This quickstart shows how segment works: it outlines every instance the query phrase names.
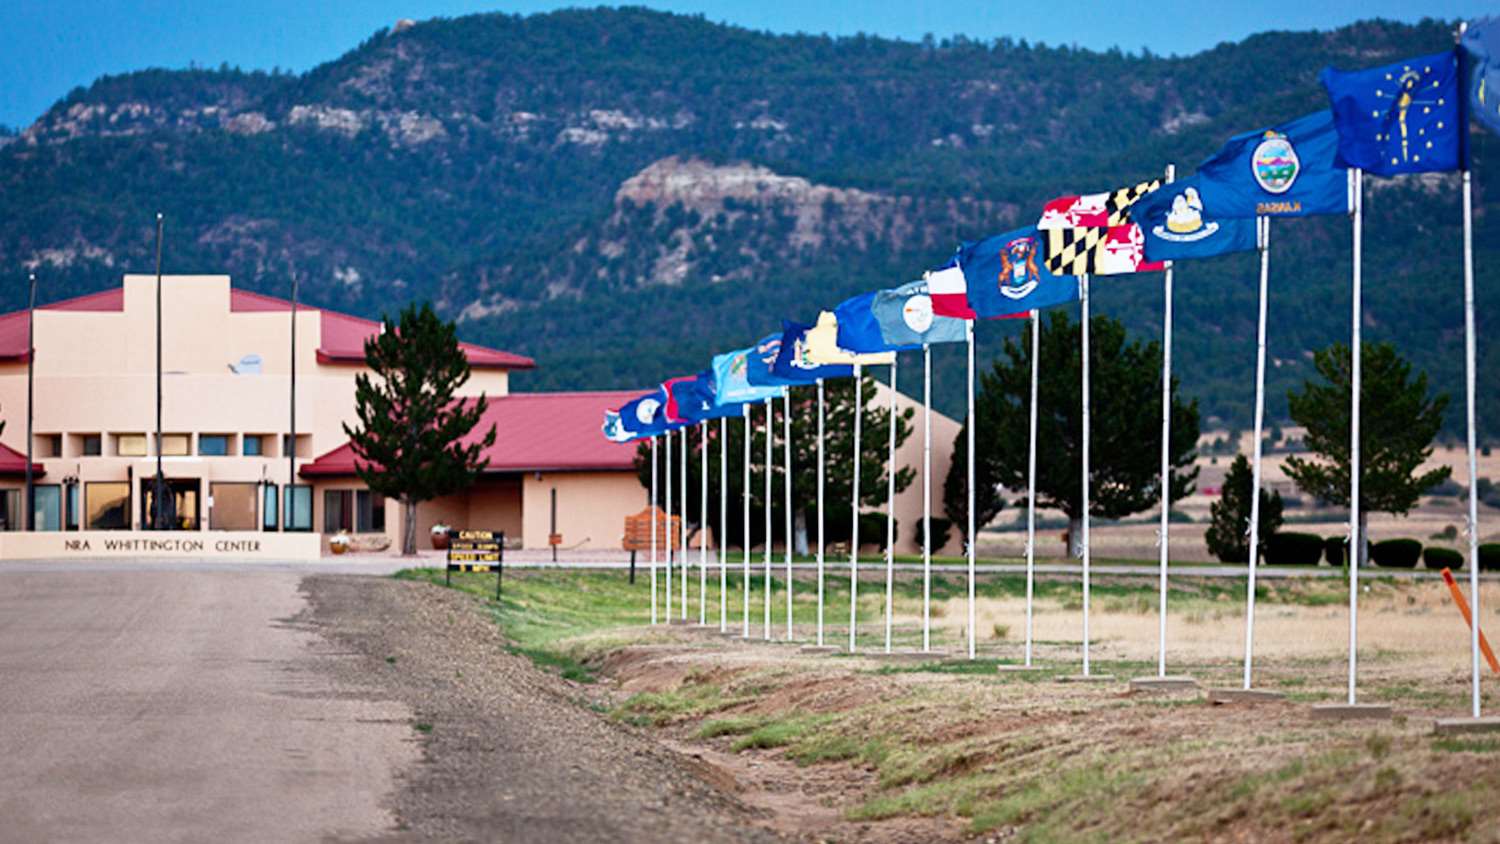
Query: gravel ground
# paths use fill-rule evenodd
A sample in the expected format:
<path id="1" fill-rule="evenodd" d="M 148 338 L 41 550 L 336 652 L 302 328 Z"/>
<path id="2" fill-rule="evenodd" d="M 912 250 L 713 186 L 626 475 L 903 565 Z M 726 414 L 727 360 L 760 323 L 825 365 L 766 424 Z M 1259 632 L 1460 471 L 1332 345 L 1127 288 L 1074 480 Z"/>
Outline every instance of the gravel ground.
<path id="1" fill-rule="evenodd" d="M 424 760 L 406 771 L 393 802 L 399 826 L 388 840 L 426 838 L 520 842 L 593 841 L 775 841 L 775 836 L 757 824 L 758 816 L 725 791 L 733 782 L 710 783 L 706 769 L 644 734 L 612 722 L 593 711 L 569 682 L 535 668 L 526 658 L 507 653 L 498 628 L 470 597 L 418 583 L 357 576 L 322 575 L 305 578 L 302 587 L 311 601 L 311 624 L 324 636 L 363 655 L 336 668 L 344 682 L 377 689 L 413 710 L 415 731 L 424 734 Z"/>

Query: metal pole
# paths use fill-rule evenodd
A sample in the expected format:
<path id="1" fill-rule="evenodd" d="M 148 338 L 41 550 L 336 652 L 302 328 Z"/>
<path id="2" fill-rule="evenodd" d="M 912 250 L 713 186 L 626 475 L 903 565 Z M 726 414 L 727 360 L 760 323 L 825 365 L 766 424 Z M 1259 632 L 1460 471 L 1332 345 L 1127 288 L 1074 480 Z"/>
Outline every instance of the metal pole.
<path id="1" fill-rule="evenodd" d="M 1480 680 L 1478 547 L 1480 534 L 1478 518 L 1476 436 L 1476 362 L 1475 307 L 1473 263 L 1471 173 L 1466 169 L 1463 173 L 1463 222 L 1464 262 L 1466 402 L 1467 454 L 1469 485 L 1468 521 L 1470 600 L 1472 679 L 1472 717 L 1479 718 L 1481 714 Z"/>
<path id="2" fill-rule="evenodd" d="M 700 611 L 699 625 L 704 627 L 707 623 L 707 605 L 706 600 L 707 578 L 707 552 L 709 528 L 708 489 L 708 462 L 709 454 L 708 421 L 704 420 L 700 425 L 700 473 L 701 477 L 700 526 Z"/>
<path id="3" fill-rule="evenodd" d="M 681 517 L 679 523 L 679 530 L 681 554 L 678 567 L 681 579 L 679 592 L 680 618 L 685 624 L 687 619 L 689 575 L 690 560 L 687 542 L 687 526 L 689 511 L 689 501 L 687 481 L 687 472 L 688 456 L 687 443 L 690 429 L 686 426 L 681 429 L 680 444 L 679 478 L 680 482 L 680 505 Z"/>
<path id="4" fill-rule="evenodd" d="M 1090 520 L 1090 344 L 1089 276 L 1085 274 L 1079 277 L 1082 324 L 1081 329 L 1082 361 L 1082 439 L 1081 444 L 1082 482 L 1081 533 L 1083 639 L 1082 646 L 1082 672 L 1085 677 L 1090 674 L 1090 551 L 1089 542 Z"/>
<path id="5" fill-rule="evenodd" d="M 1026 581 L 1025 664 L 1028 668 L 1032 665 L 1033 649 L 1033 615 L 1034 593 L 1036 468 L 1038 421 L 1038 393 L 1040 313 L 1034 309 L 1031 313 L 1031 372 L 1029 418 L 1028 476 L 1026 562 L 1027 570 Z"/>
<path id="6" fill-rule="evenodd" d="M 853 369 L 854 399 L 854 424 L 851 498 L 852 514 L 850 553 L 851 581 L 849 644 L 850 654 L 856 651 L 857 620 L 857 600 L 860 497 L 859 493 L 861 464 L 862 390 L 862 366 L 856 362 Z"/>
<path id="7" fill-rule="evenodd" d="M 1171 394 L 1174 263 L 1168 261 L 1164 274 L 1163 368 L 1162 375 L 1161 444 L 1160 466 L 1161 508 L 1159 530 L 1159 626 L 1158 677 L 1166 677 L 1166 652 L 1168 579 L 1171 491 L 1170 439 L 1171 433 Z M 1175 175 L 1175 166 L 1168 164 L 1165 173 L 1165 182 L 1172 183 Z"/>
<path id="8" fill-rule="evenodd" d="M 716 541 L 720 580 L 720 616 L 719 625 L 720 633 L 727 632 L 727 497 L 728 493 L 727 478 L 727 442 L 728 426 L 727 417 L 720 417 L 720 449 L 721 455 L 720 488 L 720 528 Z"/>
<path id="9" fill-rule="evenodd" d="M 750 527 L 751 509 L 752 412 L 754 407 L 747 402 L 743 407 L 744 431 L 742 498 L 743 502 L 743 526 L 742 541 L 743 563 L 742 592 L 743 601 L 742 620 L 742 638 L 749 638 L 750 634 L 751 543 Z"/>
<path id="10" fill-rule="evenodd" d="M 932 361 L 930 344 L 923 343 L 924 385 L 923 500 L 923 632 L 922 651 L 930 652 L 931 565 L 931 444 L 931 409 Z"/>
<path id="11" fill-rule="evenodd" d="M 291 529 L 290 522 L 295 494 L 296 479 L 295 472 L 296 434 L 296 338 L 299 280 L 295 270 L 291 270 L 292 291 L 290 316 L 291 324 L 289 382 L 289 440 L 287 451 L 289 479 L 283 506 L 285 512 L 282 519 L 284 532 Z"/>
<path id="12" fill-rule="evenodd" d="M 1364 539 L 1360 529 L 1360 404 L 1362 384 L 1361 372 L 1362 344 L 1361 331 L 1362 309 L 1362 170 L 1352 167 L 1349 171 L 1353 194 L 1353 221 L 1352 232 L 1353 246 L 1351 362 L 1350 529 L 1351 540 L 1349 558 L 1349 647 L 1348 702 L 1351 706 L 1356 703 L 1358 571 L 1361 562 Z M 1474 618 L 1475 626 L 1480 621 Z"/>
<path id="13" fill-rule="evenodd" d="M 651 521 L 650 536 L 651 615 L 651 624 L 655 626 L 658 622 L 657 585 L 657 553 L 658 527 L 655 515 L 656 510 L 658 474 L 657 455 L 657 436 L 653 435 L 650 439 L 651 463 L 651 492 L 648 513 Z"/>
<path id="14" fill-rule="evenodd" d="M 25 485 L 25 498 L 23 520 L 24 530 L 35 531 L 34 472 L 33 468 L 34 454 L 34 363 L 36 352 L 34 337 L 34 316 L 36 296 L 36 277 L 33 271 L 29 276 L 28 332 L 27 341 L 27 400 Z"/>
<path id="15" fill-rule="evenodd" d="M 154 480 L 152 523 L 153 530 L 165 529 L 163 515 L 164 476 L 162 464 L 162 390 L 163 379 L 162 352 L 162 259 L 164 220 L 163 213 L 157 212 L 155 309 L 156 357 L 156 476 Z"/>
<path id="16" fill-rule="evenodd" d="M 977 544 L 975 512 L 975 429 L 976 425 L 975 410 L 975 342 L 974 321 L 966 321 L 967 349 L 967 402 L 968 410 L 967 421 L 967 514 L 968 614 L 967 618 L 968 638 L 968 656 L 972 661 L 976 654 L 975 605 L 975 565 Z"/>
<path id="17" fill-rule="evenodd" d="M 673 483 L 672 458 L 672 431 L 665 431 L 665 472 L 666 538 L 665 595 L 666 620 L 670 624 L 672 612 L 673 568 L 674 556 L 674 536 L 672 528 Z"/>
<path id="18" fill-rule="evenodd" d="M 791 428 L 790 388 L 783 397 L 784 416 L 783 421 L 784 495 L 785 510 L 784 517 L 784 533 L 785 539 L 784 554 L 786 573 L 786 637 L 788 641 L 792 640 L 794 631 L 793 614 L 793 526 L 792 503 Z"/>
<path id="19" fill-rule="evenodd" d="M 1243 686 L 1247 690 L 1252 688 L 1253 643 L 1257 578 L 1259 562 L 1258 555 L 1260 504 L 1259 500 L 1262 476 L 1262 437 L 1264 406 L 1265 372 L 1267 354 L 1269 239 L 1270 217 L 1259 217 L 1257 221 L 1260 252 L 1260 274 L 1259 278 L 1256 374 L 1256 386 L 1254 414 L 1251 508 L 1249 530 L 1245 660 Z"/>
<path id="20" fill-rule="evenodd" d="M 824 563 L 825 559 L 824 508 L 825 469 L 824 450 L 825 405 L 824 382 L 821 378 L 816 381 L 818 406 L 817 417 L 817 548 L 816 556 L 817 568 L 817 645 L 821 648 L 824 644 Z"/>
<path id="21" fill-rule="evenodd" d="M 894 518 L 896 455 L 896 412 L 897 366 L 894 356 L 890 368 L 890 389 L 888 424 L 888 464 L 887 468 L 888 488 L 886 545 L 885 643 L 885 650 L 888 654 L 892 651 L 894 547 Z"/>
<path id="22" fill-rule="evenodd" d="M 765 437 L 765 465 L 763 502 L 765 531 L 763 556 L 764 560 L 763 635 L 763 639 L 769 641 L 771 637 L 771 607 L 773 584 L 772 557 L 773 524 L 772 501 L 772 477 L 774 465 L 773 439 L 774 425 L 774 398 L 768 397 L 765 401 L 766 414 Z"/>

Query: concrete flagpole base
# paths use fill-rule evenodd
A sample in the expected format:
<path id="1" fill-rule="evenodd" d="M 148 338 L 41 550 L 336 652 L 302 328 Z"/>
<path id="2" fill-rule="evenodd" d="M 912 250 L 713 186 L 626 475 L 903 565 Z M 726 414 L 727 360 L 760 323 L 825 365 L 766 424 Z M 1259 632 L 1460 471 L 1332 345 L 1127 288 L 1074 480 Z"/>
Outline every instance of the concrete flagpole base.
<path id="1" fill-rule="evenodd" d="M 1198 682 L 1190 676 L 1170 676 L 1153 676 L 1133 678 L 1129 681 L 1130 691 L 1149 692 L 1164 692 L 1195 691 L 1200 688 Z"/>
<path id="2" fill-rule="evenodd" d="M 996 666 L 997 672 L 1002 674 L 1035 672 L 1045 670 L 1043 666 L 1038 665 L 1010 664 L 1000 664 Z"/>
<path id="3" fill-rule="evenodd" d="M 1392 712 L 1390 705 L 1380 704 L 1344 704 L 1321 704 L 1312 706 L 1312 714 L 1315 719 L 1344 721 L 1353 720 L 1387 720 L 1391 718 Z"/>
<path id="4" fill-rule="evenodd" d="M 879 651 L 872 651 L 861 654 L 862 657 L 884 662 L 909 663 L 913 664 L 946 660 L 946 653 L 911 651 L 902 650 L 889 652 Z"/>
<path id="5" fill-rule="evenodd" d="M 673 618 L 668 621 L 668 624 L 675 627 L 686 627 L 690 626 L 690 622 L 686 619 L 678 618 Z M 699 625 L 692 621 L 691 626 L 696 627 Z"/>
<path id="6" fill-rule="evenodd" d="M 1107 683 L 1115 681 L 1115 677 L 1110 674 L 1094 674 L 1084 675 L 1081 674 L 1077 675 L 1066 675 L 1055 678 L 1057 682 L 1062 683 L 1076 684 Z"/>
<path id="7" fill-rule="evenodd" d="M 1208 689 L 1207 700 L 1212 704 L 1218 705 L 1229 704 L 1258 704 L 1282 702 L 1286 699 L 1285 693 L 1260 689 L 1226 688 Z"/>
<path id="8" fill-rule="evenodd" d="M 1434 734 L 1443 734 L 1488 733 L 1500 732 L 1500 717 L 1494 716 L 1481 717 L 1441 718 L 1436 720 L 1434 726 Z"/>
<path id="9" fill-rule="evenodd" d="M 841 649 L 835 646 L 827 645 L 803 645 L 800 649 L 800 653 L 814 655 L 824 655 L 840 653 Z"/>

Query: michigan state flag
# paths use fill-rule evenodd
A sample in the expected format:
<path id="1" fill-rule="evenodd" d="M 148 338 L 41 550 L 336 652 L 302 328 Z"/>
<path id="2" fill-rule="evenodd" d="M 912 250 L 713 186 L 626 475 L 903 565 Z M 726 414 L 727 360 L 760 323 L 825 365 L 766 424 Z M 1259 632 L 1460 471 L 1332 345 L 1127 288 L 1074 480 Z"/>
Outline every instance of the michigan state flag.
<path id="1" fill-rule="evenodd" d="M 1468 129 L 1461 115 L 1462 98 L 1459 87 L 1458 50 L 1450 50 L 1351 73 L 1326 67 L 1319 76 L 1329 95 L 1338 136 L 1337 163 L 1378 175 L 1457 170 L 1463 165 L 1463 133 Z"/>
<path id="2" fill-rule="evenodd" d="M 1238 218 L 1262 216 L 1298 216 L 1348 213 L 1348 170 L 1337 161 L 1339 135 L 1331 111 L 1324 110 L 1265 129 L 1240 134 L 1231 138 L 1220 151 L 1199 166 L 1195 186 L 1204 210 L 1217 218 Z"/>
<path id="3" fill-rule="evenodd" d="M 725 405 L 760 402 L 768 398 L 778 398 L 785 394 L 785 387 L 763 387 L 752 385 L 748 379 L 750 362 L 754 349 L 741 349 L 716 355 L 712 362 L 716 404 Z"/>
<path id="4" fill-rule="evenodd" d="M 967 338 L 965 320 L 935 314 L 927 280 L 918 280 L 890 289 L 875 292 L 871 308 L 887 348 L 904 349 L 926 344 L 962 342 Z"/>
<path id="5" fill-rule="evenodd" d="M 1460 41 L 1462 71 L 1469 114 L 1493 132 L 1500 133 L 1500 19 L 1487 18 L 1469 23 Z"/>
<path id="6" fill-rule="evenodd" d="M 1040 233 L 1035 225 L 962 245 L 958 259 L 966 280 L 968 302 L 978 317 L 993 318 L 1016 315 L 1073 301 L 1078 298 L 1078 278 L 1071 275 L 1057 275 L 1049 270 L 1043 258 L 1043 246 Z M 956 339 L 964 339 L 961 330 Z"/>
<path id="7" fill-rule="evenodd" d="M 1146 259 L 1153 262 L 1209 257 L 1239 251 L 1254 250 L 1257 246 L 1255 219 L 1246 217 L 1217 217 L 1202 199 L 1201 176 L 1196 176 L 1166 184 L 1136 202 L 1130 211 L 1144 234 Z"/>
<path id="8" fill-rule="evenodd" d="M 783 321 L 784 329 L 777 358 L 772 367 L 772 373 L 793 383 L 809 384 L 821 379 L 852 377 L 852 367 L 848 365 L 826 365 L 815 363 L 808 357 L 806 335 L 811 326 L 791 321 Z"/>

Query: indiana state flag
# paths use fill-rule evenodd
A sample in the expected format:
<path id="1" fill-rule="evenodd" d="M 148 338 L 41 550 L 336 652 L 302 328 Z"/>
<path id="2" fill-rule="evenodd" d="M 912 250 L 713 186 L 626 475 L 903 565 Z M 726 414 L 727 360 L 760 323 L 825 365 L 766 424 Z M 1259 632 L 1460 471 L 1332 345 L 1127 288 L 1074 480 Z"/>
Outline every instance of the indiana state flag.
<path id="1" fill-rule="evenodd" d="M 1231 138 L 1220 151 L 1199 166 L 1196 185 L 1202 205 L 1216 217 L 1295 216 L 1348 213 L 1348 169 L 1336 161 L 1339 137 L 1332 112 L 1324 110 L 1266 129 L 1239 134 Z"/>
<path id="2" fill-rule="evenodd" d="M 1145 258 L 1154 262 L 1183 259 L 1203 258 L 1239 251 L 1254 250 L 1257 246 L 1256 227 L 1254 218 L 1214 217 L 1214 209 L 1206 206 L 1202 198 L 1201 177 L 1196 176 L 1166 184 L 1135 203 L 1131 212 L 1141 228 L 1145 238 Z"/>
<path id="3" fill-rule="evenodd" d="M 1493 132 L 1500 133 L 1500 19 L 1487 18 L 1469 23 L 1460 41 L 1461 60 L 1469 114 Z"/>
<path id="4" fill-rule="evenodd" d="M 808 356 L 806 335 L 811 326 L 792 321 L 783 321 L 784 329 L 777 358 L 772 367 L 772 374 L 795 383 L 810 384 L 822 379 L 852 377 L 852 365 L 824 365 L 813 362 Z"/>
<path id="5" fill-rule="evenodd" d="M 785 387 L 760 387 L 751 384 L 748 379 L 750 361 L 755 349 L 741 349 L 716 355 L 712 362 L 716 404 L 723 405 L 754 403 L 770 398 L 779 398 L 785 394 Z"/>
<path id="6" fill-rule="evenodd" d="M 1031 226 L 962 245 L 959 254 L 959 263 L 966 280 L 968 302 L 978 316 L 988 318 L 1012 316 L 1077 300 L 1079 291 L 1077 276 L 1055 274 L 1049 270 L 1043 257 L 1043 244 L 1038 227 Z"/>
<path id="7" fill-rule="evenodd" d="M 871 307 L 888 348 L 907 348 L 923 344 L 962 342 L 966 341 L 966 320 L 935 314 L 927 280 L 918 280 L 888 290 L 876 291 Z"/>
<path id="8" fill-rule="evenodd" d="M 1329 95 L 1338 136 L 1338 164 L 1379 175 L 1456 170 L 1462 166 L 1463 133 L 1468 129 L 1462 117 L 1457 49 L 1366 70 L 1347 72 L 1325 67 L 1319 77 Z"/>

